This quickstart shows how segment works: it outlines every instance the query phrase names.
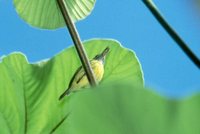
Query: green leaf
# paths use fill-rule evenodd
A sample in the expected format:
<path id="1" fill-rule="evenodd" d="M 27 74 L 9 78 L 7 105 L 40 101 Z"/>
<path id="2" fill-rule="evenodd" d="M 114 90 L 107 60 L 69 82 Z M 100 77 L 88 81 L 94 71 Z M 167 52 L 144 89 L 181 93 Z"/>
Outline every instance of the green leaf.
<path id="1" fill-rule="evenodd" d="M 170 119 L 168 114 L 169 104 L 168 100 L 155 94 L 148 90 L 144 89 L 140 87 L 135 87 L 130 84 L 126 84 L 126 85 L 118 83 L 113 85 L 103 86 L 98 87 L 94 90 L 83 91 L 78 93 L 74 96 L 70 102 L 70 106 L 71 112 L 68 119 L 70 121 L 68 133 L 73 134 L 127 134 L 168 134 L 169 124 Z"/>
<path id="2" fill-rule="evenodd" d="M 14 0 L 14 5 L 16 8 L 16 10 L 20 17 L 28 23 L 33 26 L 46 29 L 54 29 L 59 28 L 65 26 L 64 20 L 57 3 L 57 0 Z M 82 19 L 89 15 L 92 10 L 94 7 L 96 0 L 65 0 L 67 6 L 71 17 L 74 20 L 72 21 L 77 21 Z"/>
<path id="3" fill-rule="evenodd" d="M 199 134 L 200 130 L 199 126 L 200 120 L 199 111 L 200 113 L 200 95 L 199 95 L 182 100 L 171 100 L 154 93 L 150 90 L 139 87 L 134 86 L 131 84 L 122 84 L 118 83 L 105 86 L 103 85 L 98 87 L 94 90 L 87 90 L 77 93 L 70 101 L 70 114 L 68 118 L 69 123 L 68 126 L 69 128 L 67 132 L 71 134 L 137 134 Z M 63 129 L 64 125 L 57 130 L 59 132 Z"/>
<path id="4" fill-rule="evenodd" d="M 176 108 L 176 112 L 174 112 L 174 116 L 171 118 L 173 122 L 174 123 L 176 128 L 174 132 L 174 134 L 199 134 L 200 132 L 200 126 L 199 128 L 200 120 L 200 115 L 199 117 L 200 109 L 200 95 L 198 92 L 198 94 L 185 98 L 180 102 L 179 103 Z"/>
<path id="5" fill-rule="evenodd" d="M 14 133 L 18 134 L 29 133 L 49 133 L 54 131 L 60 133 L 68 131 L 68 121 L 69 106 L 69 100 L 75 93 L 66 98 L 62 101 L 58 101 L 59 97 L 68 86 L 70 80 L 76 70 L 80 65 L 78 57 L 73 47 L 70 47 L 51 59 L 46 61 L 42 61 L 38 63 L 30 64 L 23 54 L 17 53 L 12 54 L 3 58 L 0 64 L 0 126 L 5 126 L 0 128 L 0 132 L 5 133 Z M 134 53 L 131 51 L 122 47 L 118 42 L 111 40 L 96 39 L 94 40 L 86 41 L 84 44 L 90 58 L 93 58 L 97 54 L 101 52 L 105 47 L 109 46 L 111 50 L 106 59 L 105 66 L 105 74 L 101 84 L 122 82 L 122 80 L 126 81 L 131 81 L 136 84 L 143 85 L 143 77 L 140 65 Z M 58 132 L 56 129 L 60 128 Z"/>

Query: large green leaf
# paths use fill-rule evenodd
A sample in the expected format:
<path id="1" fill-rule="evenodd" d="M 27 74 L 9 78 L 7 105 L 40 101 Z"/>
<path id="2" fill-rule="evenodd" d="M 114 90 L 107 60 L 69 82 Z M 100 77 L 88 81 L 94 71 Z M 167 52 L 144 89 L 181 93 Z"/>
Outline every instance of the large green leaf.
<path id="1" fill-rule="evenodd" d="M 182 100 L 171 100 L 154 93 L 150 90 L 140 87 L 136 87 L 131 84 L 126 84 L 126 85 L 118 83 L 113 85 L 103 86 L 98 87 L 94 90 L 87 90 L 77 93 L 70 101 L 70 114 L 68 118 L 69 123 L 67 132 L 71 134 L 200 134 L 200 129 L 199 125 L 200 123 L 200 115 L 199 117 L 200 109 L 200 95 Z M 62 132 L 65 125 L 62 125 L 56 132 Z"/>
<path id="2" fill-rule="evenodd" d="M 33 26 L 46 29 L 55 29 L 61 27 L 63 27 L 65 24 L 56 0 L 14 0 L 14 4 L 16 8 L 16 10 L 20 17 L 26 21 L 28 23 Z M 97 0 L 65 0 L 67 6 L 70 14 L 74 22 L 82 19 L 89 15 L 93 8 L 94 8 L 95 2 Z"/>
<path id="3" fill-rule="evenodd" d="M 130 84 L 125 85 L 119 83 L 114 85 L 102 86 L 94 90 L 85 91 L 78 93 L 74 96 L 70 102 L 70 106 L 71 112 L 68 119 L 70 121 L 68 133 L 72 134 L 126 134 L 168 134 L 167 131 L 169 124 L 168 120 L 169 116 L 168 105 L 169 103 L 166 99 L 140 87 L 135 87 Z"/>
<path id="4" fill-rule="evenodd" d="M 18 134 L 27 133 L 35 134 L 44 133 L 49 133 L 56 130 L 58 124 L 68 117 L 69 109 L 69 100 L 75 93 L 61 101 L 57 101 L 62 92 L 66 89 L 73 74 L 80 64 L 79 60 L 73 46 L 65 50 L 51 59 L 49 60 L 33 64 L 28 63 L 28 62 L 24 55 L 17 53 L 12 54 L 3 58 L 0 64 L 0 133 L 6 134 L 7 133 L 14 133 Z M 134 53 L 131 51 L 122 47 L 119 43 L 113 40 L 102 40 L 94 39 L 96 40 L 91 40 L 84 43 L 86 49 L 90 58 L 93 58 L 97 54 L 101 52 L 105 47 L 109 46 L 111 50 L 106 59 L 105 68 L 105 74 L 101 84 L 112 83 L 118 83 L 124 81 L 132 81 L 132 83 L 142 85 L 143 81 L 142 71 L 139 63 Z M 62 133 L 68 131 L 67 119 L 57 132 Z"/>

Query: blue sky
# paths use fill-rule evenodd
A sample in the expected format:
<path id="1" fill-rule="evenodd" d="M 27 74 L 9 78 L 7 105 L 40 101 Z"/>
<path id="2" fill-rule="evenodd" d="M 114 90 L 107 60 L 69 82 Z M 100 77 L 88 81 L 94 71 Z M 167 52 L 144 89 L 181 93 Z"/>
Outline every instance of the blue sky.
<path id="1" fill-rule="evenodd" d="M 82 21 L 79 21 L 76 25 L 80 33 L 82 40 L 86 40 L 97 37 L 115 39 L 122 43 L 122 45 L 135 51 L 142 65 L 144 73 L 146 85 L 161 94 L 173 97 L 179 97 L 195 93 L 200 91 L 200 71 L 185 55 L 163 29 L 158 23 L 143 3 L 139 0 L 97 0 L 96 6 L 91 15 Z M 31 27 L 18 17 L 17 13 L 16 13 L 11 0 L 0 0 L 0 56 L 9 54 L 14 51 L 20 51 L 27 55 L 29 61 L 34 62 L 54 56 L 62 50 L 72 44 L 68 31 L 64 28 L 52 31 L 39 29 Z M 198 15 L 196 7 L 192 0 L 177 0 L 173 1 L 165 0 L 155 0 L 155 2 L 171 25 L 175 28 L 180 35 L 189 45 L 192 50 L 200 57 L 200 40 L 199 36 L 200 30 L 200 9 Z"/>

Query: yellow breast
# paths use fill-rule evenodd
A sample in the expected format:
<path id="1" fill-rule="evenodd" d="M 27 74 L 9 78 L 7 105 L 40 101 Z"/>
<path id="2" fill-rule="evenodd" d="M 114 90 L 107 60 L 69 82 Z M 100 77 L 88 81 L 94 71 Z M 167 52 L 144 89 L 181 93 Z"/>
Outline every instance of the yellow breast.
<path id="1" fill-rule="evenodd" d="M 89 82 L 86 75 L 83 76 L 80 80 L 81 81 L 78 81 L 82 74 L 84 74 L 84 72 L 83 68 L 82 68 L 77 75 L 74 80 L 70 88 L 72 89 L 70 90 L 76 91 L 81 89 L 82 88 L 87 87 L 89 86 Z M 97 82 L 100 82 L 102 80 L 104 72 L 104 66 L 102 62 L 97 60 L 93 60 L 89 63 L 91 63 L 91 66 L 92 68 Z"/>
<path id="2" fill-rule="evenodd" d="M 102 80 L 104 72 L 104 66 L 102 62 L 96 60 L 92 60 L 94 61 L 91 61 L 91 65 L 96 79 L 98 83 L 99 82 Z"/>

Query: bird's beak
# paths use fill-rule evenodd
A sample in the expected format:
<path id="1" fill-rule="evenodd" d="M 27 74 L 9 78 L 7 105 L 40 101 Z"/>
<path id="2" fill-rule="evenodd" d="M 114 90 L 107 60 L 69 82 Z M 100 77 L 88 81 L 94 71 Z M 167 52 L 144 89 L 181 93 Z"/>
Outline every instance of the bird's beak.
<path id="1" fill-rule="evenodd" d="M 102 58 L 103 58 L 107 55 L 110 50 L 109 46 L 108 48 L 107 46 L 101 54 Z"/>

